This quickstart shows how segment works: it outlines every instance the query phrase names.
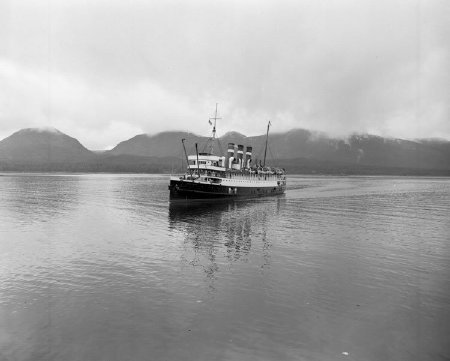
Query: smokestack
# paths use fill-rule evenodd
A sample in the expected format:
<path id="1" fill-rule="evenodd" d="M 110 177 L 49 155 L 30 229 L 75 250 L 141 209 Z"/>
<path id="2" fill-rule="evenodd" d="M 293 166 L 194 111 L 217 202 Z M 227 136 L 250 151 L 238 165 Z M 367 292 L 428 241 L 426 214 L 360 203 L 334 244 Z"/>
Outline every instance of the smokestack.
<path id="1" fill-rule="evenodd" d="M 243 160 L 244 150 L 244 146 L 242 145 L 238 145 L 237 155 L 237 159 L 239 164 L 239 169 L 242 169 L 244 167 Z"/>
<path id="2" fill-rule="evenodd" d="M 252 148 L 251 146 L 247 146 L 246 151 L 246 159 L 245 157 L 246 168 L 250 168 L 251 167 L 252 155 Z"/>
<path id="3" fill-rule="evenodd" d="M 225 164 L 225 168 L 231 168 L 231 165 L 234 159 L 234 143 L 228 143 L 228 147 Z"/>

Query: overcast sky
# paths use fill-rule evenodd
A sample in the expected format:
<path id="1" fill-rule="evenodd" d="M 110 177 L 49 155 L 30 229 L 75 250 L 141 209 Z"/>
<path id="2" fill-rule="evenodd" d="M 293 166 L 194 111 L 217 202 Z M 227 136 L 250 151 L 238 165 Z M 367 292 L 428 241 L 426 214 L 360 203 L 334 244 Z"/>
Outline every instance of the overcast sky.
<path id="1" fill-rule="evenodd" d="M 324 131 L 334 135 L 362 132 L 402 138 L 439 137 L 450 140 L 450 0 L 337 0 L 333 1 L 303 0 L 288 1 L 240 0 L 171 1 L 53 0 L 0 0 L 0 139 L 21 128 L 51 126 L 75 137 L 90 149 L 110 148 L 119 142 L 141 133 L 155 133 L 166 130 L 187 130 L 203 135 L 210 134 L 208 118 L 214 114 L 215 102 L 219 103 L 218 136 L 232 129 L 248 135 L 264 134 L 267 121 L 271 120 L 274 132 L 303 128 Z"/>

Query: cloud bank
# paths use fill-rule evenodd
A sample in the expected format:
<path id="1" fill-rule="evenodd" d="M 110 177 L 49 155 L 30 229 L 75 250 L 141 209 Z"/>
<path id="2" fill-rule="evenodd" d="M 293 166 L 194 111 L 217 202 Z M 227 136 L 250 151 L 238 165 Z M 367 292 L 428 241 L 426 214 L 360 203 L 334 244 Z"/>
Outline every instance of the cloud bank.
<path id="1" fill-rule="evenodd" d="M 13 0 L 0 3 L 0 137 L 5 137 L 18 128 L 52 126 L 77 138 L 90 149 L 108 148 L 138 133 L 155 133 L 166 130 L 189 130 L 204 135 L 209 133 L 208 118 L 212 116 L 217 101 L 222 119 L 218 125 L 219 135 L 232 129 L 248 135 L 263 134 L 267 120 L 271 120 L 275 132 L 301 127 L 341 135 L 353 132 L 366 132 L 402 138 L 439 137 L 450 139 L 450 58 L 448 40 L 450 36 L 450 2 L 437 0 L 423 1 L 249 1 L 102 1 L 88 2 L 51 0 L 43 2 Z"/>

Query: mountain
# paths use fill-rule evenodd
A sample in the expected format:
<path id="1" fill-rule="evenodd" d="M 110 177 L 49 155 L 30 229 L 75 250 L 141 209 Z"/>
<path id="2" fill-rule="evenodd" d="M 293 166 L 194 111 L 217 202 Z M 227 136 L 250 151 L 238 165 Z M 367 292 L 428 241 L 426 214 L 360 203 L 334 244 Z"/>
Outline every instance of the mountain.
<path id="1" fill-rule="evenodd" d="M 368 167 L 374 167 L 378 169 L 393 168 L 429 169 L 450 170 L 450 142 L 441 140 L 407 140 L 388 138 L 365 134 L 354 134 L 345 138 L 333 138 L 323 133 L 300 129 L 296 129 L 283 133 L 277 133 L 270 135 L 268 144 L 267 157 L 268 161 L 273 160 L 304 159 L 309 164 L 316 162 L 327 164 L 351 165 L 364 169 Z M 181 142 L 182 137 L 186 139 L 185 143 L 188 154 L 195 154 L 194 143 L 198 143 L 200 152 L 204 150 L 209 138 L 181 132 L 164 132 L 153 136 L 139 135 L 121 143 L 112 150 L 109 154 L 120 155 L 132 155 L 162 157 L 184 157 Z M 236 132 L 230 132 L 219 138 L 214 148 L 220 153 L 225 154 L 228 142 L 253 146 L 253 158 L 259 161 L 263 159 L 266 139 L 265 135 L 248 137 Z"/>
<path id="2" fill-rule="evenodd" d="M 276 159 L 290 159 L 302 157 L 308 159 L 314 159 L 320 161 L 328 161 L 353 164 L 364 166 L 387 167 L 397 167 L 423 169 L 450 169 L 450 142 L 441 143 L 434 141 L 425 142 L 388 138 L 365 134 L 354 134 L 346 138 L 332 138 L 322 133 L 298 129 L 286 133 L 274 134 L 270 140 L 271 156 Z"/>
<path id="3" fill-rule="evenodd" d="M 83 162 L 93 157 L 95 155 L 83 146 L 79 141 L 53 128 L 29 128 L 17 131 L 10 136 L 0 141 L 0 160 L 8 162 L 21 163 L 40 163 Z"/>
<path id="4" fill-rule="evenodd" d="M 169 157 L 177 157 L 184 156 L 184 152 L 181 140 L 185 138 L 185 146 L 188 154 L 195 154 L 195 143 L 198 143 L 198 152 L 206 152 L 210 143 L 208 143 L 209 137 L 205 137 L 186 132 L 164 132 L 153 135 L 141 134 L 120 143 L 107 153 L 114 155 L 136 155 L 140 156 Z M 230 142 L 242 144 L 249 144 L 250 138 L 238 132 L 229 132 L 214 143 L 214 148 L 220 153 L 226 152 L 227 143 Z"/>
<path id="5" fill-rule="evenodd" d="M 323 133 L 300 129 L 296 129 L 288 132 L 271 134 L 269 138 L 266 163 L 286 168 L 289 173 L 350 174 L 400 174 L 423 175 L 450 175 L 450 142 L 442 139 L 429 139 L 407 140 L 388 138 L 365 134 L 353 134 L 344 138 L 331 137 Z M 185 139 L 185 146 L 187 154 L 195 154 L 195 146 L 197 142 L 199 152 L 209 151 L 211 143 L 208 138 L 185 132 L 165 132 L 154 135 L 141 134 L 120 143 L 110 151 L 90 151 L 73 138 L 55 129 L 23 129 L 0 141 L 0 170 L 27 171 L 123 172 L 140 172 L 157 173 L 182 172 L 185 156 L 181 139 Z M 253 147 L 254 164 L 263 161 L 266 138 L 265 135 L 247 137 L 239 132 L 230 132 L 217 139 L 213 146 L 216 154 L 225 154 L 228 142 Z"/>
<path id="6" fill-rule="evenodd" d="M 145 134 L 141 134 L 120 143 L 107 153 L 111 155 L 126 155 L 149 156 L 160 157 L 181 156 L 183 153 L 181 139 L 185 138 L 189 153 L 195 152 L 195 143 L 203 143 L 207 138 L 198 136 L 192 133 L 182 132 L 163 132 L 152 136 Z"/>
<path id="7" fill-rule="evenodd" d="M 50 172 L 54 171 L 75 172 L 134 172 L 157 173 L 168 173 L 181 164 L 179 158 L 169 157 L 158 157 L 122 154 L 115 155 L 107 151 L 91 151 L 87 149 L 76 139 L 69 136 L 54 128 L 30 128 L 23 129 L 0 141 L 0 171 L 41 171 Z"/>

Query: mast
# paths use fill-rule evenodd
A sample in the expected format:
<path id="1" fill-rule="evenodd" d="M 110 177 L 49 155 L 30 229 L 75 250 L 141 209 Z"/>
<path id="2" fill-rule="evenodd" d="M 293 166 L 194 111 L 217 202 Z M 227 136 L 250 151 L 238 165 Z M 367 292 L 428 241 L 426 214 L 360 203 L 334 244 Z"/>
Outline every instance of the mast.
<path id="1" fill-rule="evenodd" d="M 264 155 L 263 167 L 265 167 L 266 157 L 268 142 L 268 138 L 269 130 L 271 123 L 269 120 L 267 127 L 266 139 Z"/>
<path id="2" fill-rule="evenodd" d="M 216 135 L 216 121 L 222 119 L 217 117 L 218 103 L 216 103 L 215 116 L 210 118 L 209 117 L 209 122 L 212 126 L 212 122 L 210 121 L 214 120 L 212 134 L 211 140 L 211 144 L 210 153 L 213 154 L 214 144 L 215 139 Z"/>
<path id="3" fill-rule="evenodd" d="M 184 151 L 186 158 L 187 163 L 187 167 L 191 176 L 192 179 L 192 170 L 190 169 L 189 162 L 185 146 L 184 142 L 185 140 L 185 138 L 183 138 L 182 141 L 182 143 Z"/>
<path id="4" fill-rule="evenodd" d="M 200 173 L 199 160 L 198 147 L 197 143 L 195 143 L 196 153 L 197 159 L 198 177 L 200 177 Z"/>

